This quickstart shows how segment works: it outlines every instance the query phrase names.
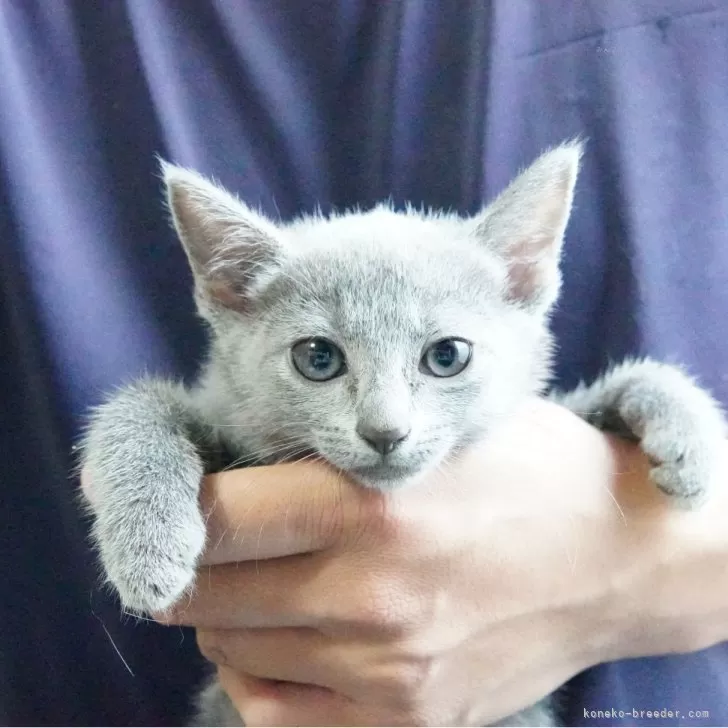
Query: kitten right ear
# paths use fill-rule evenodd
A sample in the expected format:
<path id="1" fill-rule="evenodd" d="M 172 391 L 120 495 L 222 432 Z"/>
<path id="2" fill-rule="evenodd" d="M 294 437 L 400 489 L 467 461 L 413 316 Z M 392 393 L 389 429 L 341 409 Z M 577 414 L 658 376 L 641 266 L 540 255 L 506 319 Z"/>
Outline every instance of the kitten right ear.
<path id="1" fill-rule="evenodd" d="M 248 309 L 255 285 L 261 283 L 266 274 L 271 275 L 280 264 L 283 252 L 276 226 L 261 214 L 257 213 L 221 187 L 192 171 L 160 160 L 162 174 L 166 189 L 168 205 L 176 230 L 186 252 L 194 276 L 197 296 L 206 303 L 244 312 Z"/>

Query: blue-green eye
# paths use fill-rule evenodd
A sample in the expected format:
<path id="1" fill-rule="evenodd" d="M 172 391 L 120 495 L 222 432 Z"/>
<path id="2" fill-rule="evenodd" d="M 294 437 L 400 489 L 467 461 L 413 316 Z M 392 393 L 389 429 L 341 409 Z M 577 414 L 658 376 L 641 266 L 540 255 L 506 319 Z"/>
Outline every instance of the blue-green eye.
<path id="1" fill-rule="evenodd" d="M 470 362 L 472 354 L 472 347 L 470 343 L 462 339 L 454 338 L 447 338 L 436 342 L 426 349 L 423 355 L 420 367 L 423 372 L 442 378 L 455 376 L 464 370 Z"/>
<path id="2" fill-rule="evenodd" d="M 293 364 L 300 374 L 307 379 L 320 382 L 327 381 L 343 374 L 346 370 L 346 363 L 342 351 L 334 344 L 326 339 L 317 337 L 301 340 L 293 346 L 291 351 Z"/>

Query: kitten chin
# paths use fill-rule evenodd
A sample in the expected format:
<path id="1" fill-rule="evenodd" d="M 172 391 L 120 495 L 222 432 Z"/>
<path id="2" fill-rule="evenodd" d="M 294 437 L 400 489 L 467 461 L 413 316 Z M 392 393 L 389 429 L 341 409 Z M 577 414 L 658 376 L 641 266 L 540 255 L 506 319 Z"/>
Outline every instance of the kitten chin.
<path id="1" fill-rule="evenodd" d="M 356 482 L 364 487 L 385 492 L 389 492 L 410 486 L 420 482 L 435 469 L 437 465 L 443 459 L 439 458 L 422 462 L 415 467 L 401 464 L 389 463 L 385 460 L 377 465 L 346 470 L 347 475 Z"/>
<path id="2" fill-rule="evenodd" d="M 390 492 L 414 485 L 422 481 L 429 470 L 415 473 L 406 477 L 400 477 L 374 476 L 357 473 L 349 473 L 349 476 L 360 485 L 366 488 L 383 492 Z"/>

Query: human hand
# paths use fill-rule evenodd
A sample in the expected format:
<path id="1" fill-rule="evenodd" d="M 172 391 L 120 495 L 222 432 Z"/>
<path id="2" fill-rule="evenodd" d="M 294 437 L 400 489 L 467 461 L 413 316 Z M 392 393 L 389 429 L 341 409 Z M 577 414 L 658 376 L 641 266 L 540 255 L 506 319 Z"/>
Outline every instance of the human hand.
<path id="1" fill-rule="evenodd" d="M 673 512 L 647 478 L 648 465 L 636 448 L 599 433 L 565 410 L 541 401 L 531 403 L 486 444 L 473 448 L 419 485 L 386 495 L 356 487 L 321 464 L 291 464 L 223 473 L 206 479 L 202 502 L 209 514 L 209 548 L 191 600 L 164 617 L 164 622 L 196 625 L 202 653 L 219 666 L 220 680 L 248 725 L 291 725 L 484 725 L 530 705 L 588 666 L 615 658 L 702 648 L 725 637 L 725 620 L 717 619 L 728 598 L 702 590 L 700 614 L 677 582 L 689 572 L 693 581 L 728 551 L 728 538 L 717 533 L 723 512 L 703 515 Z M 708 611 L 713 615 L 712 630 L 706 627 Z M 655 602 L 655 588 L 665 598 Z"/>

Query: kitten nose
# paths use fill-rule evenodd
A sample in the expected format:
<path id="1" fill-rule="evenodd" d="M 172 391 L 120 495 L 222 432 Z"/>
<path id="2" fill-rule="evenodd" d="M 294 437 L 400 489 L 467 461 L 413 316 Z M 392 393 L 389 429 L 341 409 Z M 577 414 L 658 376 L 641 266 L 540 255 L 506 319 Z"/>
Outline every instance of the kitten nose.
<path id="1" fill-rule="evenodd" d="M 382 430 L 363 424 L 357 425 L 357 432 L 362 439 L 375 450 L 384 456 L 389 454 L 409 436 L 410 429 L 401 427 L 392 429 Z"/>

